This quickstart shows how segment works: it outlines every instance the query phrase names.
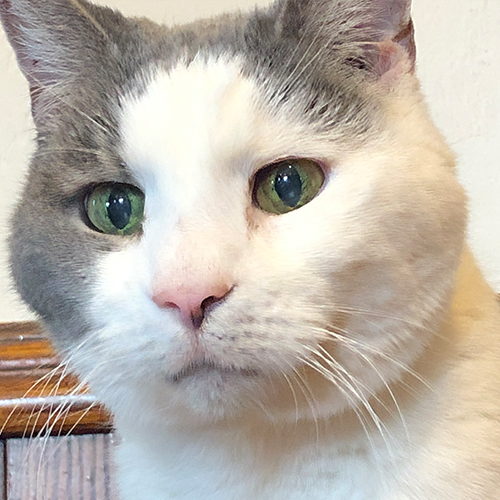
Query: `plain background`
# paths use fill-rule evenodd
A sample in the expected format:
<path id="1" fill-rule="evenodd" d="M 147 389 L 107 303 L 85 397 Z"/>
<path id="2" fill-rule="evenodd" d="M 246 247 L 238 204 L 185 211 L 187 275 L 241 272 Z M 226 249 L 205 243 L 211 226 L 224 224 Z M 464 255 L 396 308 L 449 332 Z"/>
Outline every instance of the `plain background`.
<path id="1" fill-rule="evenodd" d="M 500 293 L 500 27 L 500 0 L 414 0 L 413 13 L 417 34 L 418 60 L 418 73 L 433 116 L 457 155 L 459 176 L 470 196 L 470 218 L 469 241 L 491 285 Z M 14 56 L 2 33 L 0 33 L 0 195 L 0 321 L 15 321 L 31 318 L 10 288 L 6 260 L 5 240 L 7 235 L 7 222 L 21 185 L 30 152 L 34 131 L 30 116 L 27 86 L 17 67 Z M 179 23 L 227 10 L 252 8 L 255 4 L 266 5 L 270 0 L 100 0 L 95 2 L 117 7 L 128 15 L 144 15 L 168 24 Z"/>

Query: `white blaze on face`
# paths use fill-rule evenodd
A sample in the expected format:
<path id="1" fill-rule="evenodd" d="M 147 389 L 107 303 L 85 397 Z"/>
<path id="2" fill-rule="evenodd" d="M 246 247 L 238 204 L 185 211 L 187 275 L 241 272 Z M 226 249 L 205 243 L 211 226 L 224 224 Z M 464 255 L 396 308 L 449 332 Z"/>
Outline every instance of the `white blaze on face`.
<path id="1" fill-rule="evenodd" d="M 246 213 L 252 204 L 251 179 L 256 171 L 267 163 L 289 155 L 314 156 L 302 147 L 305 134 L 301 126 L 273 115 L 263 102 L 255 82 L 243 76 L 239 62 L 220 59 L 199 60 L 186 65 L 182 62 L 169 71 L 158 71 L 142 95 L 124 100 L 121 121 L 123 159 L 136 177 L 146 195 L 146 217 L 145 232 L 141 243 L 151 267 L 151 293 L 170 297 L 173 288 L 191 296 L 195 285 L 210 295 L 218 296 L 217 290 L 230 290 L 235 283 L 234 273 L 242 254 L 247 250 L 249 225 Z"/>
<path id="2" fill-rule="evenodd" d="M 140 183 L 146 194 L 146 228 L 142 243 L 148 254 L 151 267 L 151 293 L 168 297 L 180 291 L 190 296 L 198 294 L 193 288 L 206 289 L 207 296 L 221 294 L 210 290 L 229 290 L 232 286 L 230 255 L 237 253 L 238 237 L 244 239 L 246 231 L 245 208 L 250 199 L 247 195 L 249 181 L 254 163 L 247 157 L 258 149 L 254 144 L 259 114 L 256 104 L 258 93 L 253 83 L 241 76 L 241 70 L 236 62 L 228 63 L 221 60 L 196 60 L 187 66 L 181 63 L 169 71 L 158 71 L 142 96 L 131 98 L 124 103 L 122 116 L 123 158 Z M 231 240 L 224 246 L 224 241 L 229 239 L 227 227 L 232 227 Z M 179 303 L 174 297 L 170 302 Z"/>
<path id="3" fill-rule="evenodd" d="M 307 124 L 293 122 L 285 113 L 270 109 L 256 83 L 251 79 L 244 76 L 239 61 L 221 59 L 196 59 L 188 65 L 181 62 L 169 71 L 158 71 L 142 95 L 125 98 L 121 120 L 123 158 L 147 193 L 150 206 L 154 195 L 161 191 L 161 206 L 177 213 L 187 214 L 191 205 L 201 202 L 200 197 L 217 183 L 217 196 L 212 196 L 211 203 L 225 190 L 219 188 L 234 177 L 244 182 L 246 189 L 250 179 L 257 169 L 268 163 L 284 157 L 299 156 L 312 158 L 325 156 L 324 137 L 315 137 Z"/>
<path id="4" fill-rule="evenodd" d="M 227 168 L 230 160 L 249 149 L 254 139 L 258 112 L 255 106 L 257 91 L 250 81 L 242 77 L 240 69 L 236 63 L 229 63 L 222 60 L 208 61 L 198 60 L 187 66 L 181 63 L 168 72 L 159 71 L 142 96 L 125 101 L 122 119 L 122 131 L 125 161 L 148 191 L 164 190 L 176 211 L 186 207 L 193 201 L 192 197 L 200 194 L 213 176 Z M 147 185 L 154 178 L 155 187 Z"/>

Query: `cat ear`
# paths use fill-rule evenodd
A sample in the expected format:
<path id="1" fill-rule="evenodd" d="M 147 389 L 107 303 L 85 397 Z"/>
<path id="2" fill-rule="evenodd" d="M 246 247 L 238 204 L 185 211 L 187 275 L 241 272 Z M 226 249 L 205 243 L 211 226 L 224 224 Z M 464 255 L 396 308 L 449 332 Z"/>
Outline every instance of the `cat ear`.
<path id="1" fill-rule="evenodd" d="M 407 71 L 414 72 L 416 59 L 416 48 L 414 34 L 414 26 L 411 17 L 411 0 L 376 0 L 375 2 L 379 16 L 375 18 L 375 32 L 379 32 L 380 41 L 375 45 L 375 49 L 371 54 L 374 61 L 374 70 L 386 83 L 390 83 Z"/>
<path id="2" fill-rule="evenodd" d="M 283 35 L 298 38 L 297 43 L 305 44 L 309 41 L 310 45 L 325 55 L 329 53 L 336 59 L 344 59 L 345 63 L 371 70 L 374 74 L 387 82 L 391 82 L 402 74 L 414 71 L 416 52 L 413 24 L 411 17 L 411 0 L 280 0 L 276 7 L 280 13 L 279 24 Z"/>
<path id="3" fill-rule="evenodd" d="M 94 14 L 119 15 L 110 10 L 94 6 L 83 0 L 0 0 L 0 18 L 9 40 L 16 54 L 20 68 L 28 80 L 32 102 L 32 111 L 36 123 L 44 119 L 71 84 L 77 84 L 78 79 L 85 71 L 89 72 L 96 67 L 96 57 L 104 48 L 107 42 L 107 34 Z"/>

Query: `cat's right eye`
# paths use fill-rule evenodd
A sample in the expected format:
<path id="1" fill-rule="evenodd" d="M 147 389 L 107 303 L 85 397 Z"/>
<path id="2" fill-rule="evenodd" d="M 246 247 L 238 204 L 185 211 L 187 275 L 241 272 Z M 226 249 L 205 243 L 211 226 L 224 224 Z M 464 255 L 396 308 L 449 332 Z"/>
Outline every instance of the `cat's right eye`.
<path id="1" fill-rule="evenodd" d="M 141 232 L 144 214 L 145 195 L 136 187 L 128 184 L 112 183 L 105 183 L 96 186 L 88 193 L 85 204 L 86 213 L 90 222 L 96 230 L 106 234 L 126 236 L 133 235 Z"/>

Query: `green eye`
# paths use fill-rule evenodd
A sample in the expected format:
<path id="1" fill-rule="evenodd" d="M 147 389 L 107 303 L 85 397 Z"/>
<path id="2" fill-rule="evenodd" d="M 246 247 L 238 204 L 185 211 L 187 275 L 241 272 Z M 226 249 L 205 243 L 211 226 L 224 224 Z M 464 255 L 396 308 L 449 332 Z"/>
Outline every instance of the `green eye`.
<path id="1" fill-rule="evenodd" d="M 310 202 L 318 193 L 324 182 L 324 171 L 316 162 L 306 159 L 292 159 L 279 162 L 266 167 L 257 172 L 255 179 L 253 195 L 254 201 L 261 210 L 275 214 L 284 214 L 299 208 Z"/>
<path id="2" fill-rule="evenodd" d="M 128 236 L 141 232 L 144 215 L 144 206 L 145 198 L 143 193 L 137 188 L 133 186 L 125 184 L 108 184 L 97 185 L 89 194 L 86 201 L 86 209 L 88 218 L 94 227 L 98 230 L 107 234 Z"/>

